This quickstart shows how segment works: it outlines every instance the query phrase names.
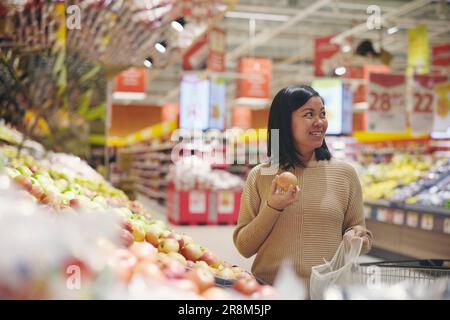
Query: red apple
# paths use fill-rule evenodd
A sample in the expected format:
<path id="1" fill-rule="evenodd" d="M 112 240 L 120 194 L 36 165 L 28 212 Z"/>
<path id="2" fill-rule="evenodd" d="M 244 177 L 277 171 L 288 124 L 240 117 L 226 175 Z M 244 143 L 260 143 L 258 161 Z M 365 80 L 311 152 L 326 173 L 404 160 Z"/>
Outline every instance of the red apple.
<path id="1" fill-rule="evenodd" d="M 122 228 L 119 232 L 120 243 L 125 246 L 127 247 L 133 244 L 134 240 L 132 233 L 127 230 L 123 229 Z"/>
<path id="2" fill-rule="evenodd" d="M 163 273 L 159 267 L 159 266 L 154 263 L 152 263 L 148 261 L 142 261 L 136 265 L 133 271 L 137 274 L 141 275 L 145 278 L 162 282 L 166 279 Z"/>
<path id="3" fill-rule="evenodd" d="M 79 199 L 75 198 L 71 199 L 70 199 L 69 203 L 70 207 L 75 208 L 80 208 L 80 203 Z M 131 233 L 131 230 L 130 231 Z"/>
<path id="4" fill-rule="evenodd" d="M 196 244 L 192 243 L 185 245 L 182 249 L 181 253 L 183 254 L 186 259 L 193 261 L 197 261 L 201 258 L 203 253 L 200 246 Z"/>
<path id="5" fill-rule="evenodd" d="M 146 242 L 134 242 L 129 248 L 130 252 L 139 260 L 152 260 L 156 258 L 156 254 L 157 252 L 155 247 L 154 247 L 150 244 Z"/>
<path id="6" fill-rule="evenodd" d="M 246 295 L 250 295 L 259 290 L 260 286 L 258 282 L 254 279 L 241 278 L 237 280 L 236 280 L 234 284 L 233 283 L 233 288 L 242 293 Z"/>
<path id="7" fill-rule="evenodd" d="M 185 275 L 186 271 L 185 266 L 179 262 L 175 260 L 170 260 L 170 259 L 164 261 L 160 263 L 163 274 L 168 278 L 172 279 L 177 278 L 181 278 Z"/>
<path id="8" fill-rule="evenodd" d="M 188 244 L 193 243 L 193 239 L 191 237 L 184 234 L 182 235 L 181 236 L 181 240 L 179 241 L 180 243 L 180 248 L 181 248 L 187 245 Z"/>
<path id="9" fill-rule="evenodd" d="M 221 261 L 214 255 L 209 251 L 205 251 L 201 257 L 200 259 L 201 261 L 205 261 L 208 265 L 214 268 L 218 268 L 218 267 L 221 263 Z"/>
<path id="10" fill-rule="evenodd" d="M 202 294 L 203 297 L 208 300 L 231 300 L 231 297 L 224 289 L 216 287 L 212 287 L 204 291 Z"/>
<path id="11" fill-rule="evenodd" d="M 209 270 L 202 268 L 197 268 L 187 272 L 186 277 L 188 279 L 196 283 L 199 288 L 200 292 L 202 292 L 214 286 L 215 284 L 215 279 L 213 275 Z"/>
<path id="12" fill-rule="evenodd" d="M 163 230 L 161 228 L 152 225 L 147 228 L 145 237 L 147 242 L 151 243 L 153 246 L 157 247 L 159 244 L 161 235 L 162 235 Z"/>
<path id="13" fill-rule="evenodd" d="M 31 190 L 31 194 L 38 200 L 40 200 L 45 194 L 43 190 L 40 186 L 34 185 L 33 185 Z"/>
<path id="14" fill-rule="evenodd" d="M 121 224 L 122 228 L 123 228 L 128 231 L 131 232 L 133 231 L 133 228 L 131 222 L 126 218 L 124 218 L 121 220 Z"/>
<path id="15" fill-rule="evenodd" d="M 15 177 L 14 180 L 17 183 L 23 188 L 29 192 L 31 193 L 33 186 L 30 178 L 26 176 L 22 175 Z"/>
<path id="16" fill-rule="evenodd" d="M 162 239 L 160 243 L 159 242 L 158 250 L 161 252 L 167 253 L 174 252 L 178 252 L 179 250 L 179 245 L 177 240 L 170 238 L 165 238 L 167 239 Z"/>

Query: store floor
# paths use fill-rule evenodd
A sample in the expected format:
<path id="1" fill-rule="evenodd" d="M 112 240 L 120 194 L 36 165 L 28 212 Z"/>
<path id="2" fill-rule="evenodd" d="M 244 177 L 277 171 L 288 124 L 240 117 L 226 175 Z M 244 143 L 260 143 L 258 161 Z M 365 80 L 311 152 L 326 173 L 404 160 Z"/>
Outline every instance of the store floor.
<path id="1" fill-rule="evenodd" d="M 167 222 L 166 208 L 160 205 L 156 202 L 143 197 L 138 197 L 138 200 L 145 205 L 154 218 L 162 220 L 169 224 L 171 228 L 175 230 L 179 233 L 184 233 L 190 236 L 198 243 L 206 247 L 222 259 L 230 263 L 241 266 L 247 270 L 250 270 L 254 257 L 248 259 L 240 255 L 233 243 L 232 236 L 235 226 L 187 226 L 173 225 Z M 369 262 L 378 261 L 379 259 L 366 255 L 360 257 L 360 262 Z"/>

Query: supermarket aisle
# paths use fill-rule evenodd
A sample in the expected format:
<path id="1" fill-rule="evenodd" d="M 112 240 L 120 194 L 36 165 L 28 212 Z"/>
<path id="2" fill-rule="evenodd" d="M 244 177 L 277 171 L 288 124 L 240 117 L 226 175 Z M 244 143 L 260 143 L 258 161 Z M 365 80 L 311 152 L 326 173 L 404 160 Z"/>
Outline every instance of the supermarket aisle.
<path id="1" fill-rule="evenodd" d="M 250 271 L 254 257 L 248 259 L 240 255 L 233 243 L 232 237 L 234 226 L 187 226 L 171 225 L 169 226 L 180 233 L 185 233 L 192 237 L 196 242 L 208 248 L 215 253 L 222 259 L 226 261 L 240 266 Z M 155 218 L 165 221 L 167 224 L 167 218 L 165 212 L 165 208 L 155 202 L 144 197 L 139 197 L 138 200 L 145 205 Z M 380 261 L 377 258 L 365 255 L 360 257 L 360 262 L 369 262 Z"/>

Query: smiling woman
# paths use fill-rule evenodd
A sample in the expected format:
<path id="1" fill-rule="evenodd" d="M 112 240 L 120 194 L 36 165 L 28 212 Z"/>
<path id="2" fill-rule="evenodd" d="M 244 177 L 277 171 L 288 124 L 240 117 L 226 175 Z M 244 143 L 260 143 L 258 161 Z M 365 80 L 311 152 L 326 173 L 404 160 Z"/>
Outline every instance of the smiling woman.
<path id="1" fill-rule="evenodd" d="M 239 219 L 234 234 L 234 243 L 241 254 L 246 257 L 256 256 L 252 268 L 253 273 L 263 281 L 272 284 L 280 267 L 285 260 L 291 262 L 298 275 L 306 280 L 309 278 L 312 266 L 322 264 L 324 259 L 330 261 L 344 237 L 361 237 L 364 243 L 362 253 L 366 253 L 371 249 L 372 235 L 365 227 L 361 187 L 357 174 L 351 165 L 332 158 L 325 141 L 325 134 L 328 126 L 323 98 L 310 86 L 291 86 L 281 90 L 275 97 L 270 108 L 268 127 L 268 155 L 271 162 L 258 165 L 248 175 L 241 201 Z M 280 192 L 277 188 L 280 179 L 287 171 L 294 175 L 287 190 Z M 275 164 L 278 169 L 277 173 L 269 174 L 263 169 Z M 274 152 L 271 156 L 271 147 L 278 144 L 279 156 Z M 278 135 L 271 135 L 272 130 L 278 130 Z M 279 141 L 271 141 L 278 137 Z"/>

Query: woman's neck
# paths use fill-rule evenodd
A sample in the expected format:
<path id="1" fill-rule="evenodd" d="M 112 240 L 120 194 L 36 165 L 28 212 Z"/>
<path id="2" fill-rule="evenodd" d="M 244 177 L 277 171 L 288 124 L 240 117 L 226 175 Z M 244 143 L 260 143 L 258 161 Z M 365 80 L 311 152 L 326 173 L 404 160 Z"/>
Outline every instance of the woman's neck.
<path id="1" fill-rule="evenodd" d="M 304 162 L 308 162 L 312 159 L 314 152 L 314 150 L 311 150 L 311 151 L 304 153 L 303 153 L 301 157 Z"/>

